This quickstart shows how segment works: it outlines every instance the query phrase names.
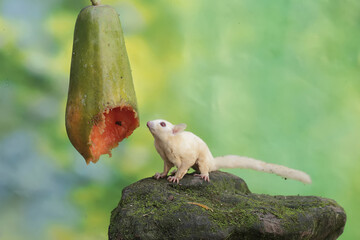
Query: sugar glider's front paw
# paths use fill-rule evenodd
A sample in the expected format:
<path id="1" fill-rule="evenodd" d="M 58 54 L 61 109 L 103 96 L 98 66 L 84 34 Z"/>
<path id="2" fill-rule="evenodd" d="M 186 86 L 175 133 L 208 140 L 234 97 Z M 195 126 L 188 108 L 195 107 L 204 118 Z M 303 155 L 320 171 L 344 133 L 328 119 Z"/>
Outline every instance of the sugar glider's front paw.
<path id="1" fill-rule="evenodd" d="M 174 182 L 179 183 L 179 179 L 180 180 L 178 177 L 174 176 L 169 176 L 167 179 L 169 182 L 176 183 Z"/>
<path id="2" fill-rule="evenodd" d="M 161 173 L 157 173 L 152 177 L 155 178 L 157 180 L 161 178 L 167 177 L 166 176 L 166 175 L 162 173 L 160 174 Z"/>
<path id="3" fill-rule="evenodd" d="M 204 180 L 208 182 L 210 182 L 209 174 L 194 174 L 194 176 L 198 176 Z"/>

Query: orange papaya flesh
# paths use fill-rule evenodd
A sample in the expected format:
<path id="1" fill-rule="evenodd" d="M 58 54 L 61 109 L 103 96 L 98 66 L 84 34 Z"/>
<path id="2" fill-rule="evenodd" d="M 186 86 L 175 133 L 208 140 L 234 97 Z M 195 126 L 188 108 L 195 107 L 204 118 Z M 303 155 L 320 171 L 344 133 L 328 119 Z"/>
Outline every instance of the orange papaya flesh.
<path id="1" fill-rule="evenodd" d="M 90 135 L 90 150 L 93 157 L 92 159 L 86 159 L 88 165 L 90 161 L 96 163 L 102 154 L 109 154 L 111 157 L 111 149 L 117 147 L 119 142 L 131 135 L 134 130 L 139 126 L 139 121 L 136 116 L 136 112 L 130 107 L 118 107 L 106 110 L 101 117 L 101 121 L 93 126 Z"/>

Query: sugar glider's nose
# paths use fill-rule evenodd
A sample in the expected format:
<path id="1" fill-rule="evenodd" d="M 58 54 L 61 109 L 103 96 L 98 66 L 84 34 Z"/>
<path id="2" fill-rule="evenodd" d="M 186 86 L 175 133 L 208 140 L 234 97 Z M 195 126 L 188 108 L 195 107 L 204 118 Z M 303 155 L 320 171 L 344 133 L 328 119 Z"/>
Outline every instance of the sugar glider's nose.
<path id="1" fill-rule="evenodd" d="M 147 122 L 147 127 L 150 128 L 150 121 Z"/>

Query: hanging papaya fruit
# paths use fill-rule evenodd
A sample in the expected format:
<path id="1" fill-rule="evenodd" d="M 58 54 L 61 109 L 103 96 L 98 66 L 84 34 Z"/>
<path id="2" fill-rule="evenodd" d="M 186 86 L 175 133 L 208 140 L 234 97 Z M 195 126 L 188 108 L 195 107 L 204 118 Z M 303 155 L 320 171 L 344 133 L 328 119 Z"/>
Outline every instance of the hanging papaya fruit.
<path id="1" fill-rule="evenodd" d="M 68 136 L 72 144 L 85 159 L 87 164 L 91 162 L 96 163 L 102 154 L 111 154 L 111 149 L 117 146 L 119 142 L 131 135 L 134 130 L 139 126 L 139 121 L 136 97 L 134 89 L 130 66 L 125 46 L 123 34 L 118 14 L 112 7 L 105 5 L 100 5 L 98 1 L 92 0 L 92 5 L 81 10 L 76 21 L 74 35 L 69 87 L 66 111 L 66 128 Z"/>

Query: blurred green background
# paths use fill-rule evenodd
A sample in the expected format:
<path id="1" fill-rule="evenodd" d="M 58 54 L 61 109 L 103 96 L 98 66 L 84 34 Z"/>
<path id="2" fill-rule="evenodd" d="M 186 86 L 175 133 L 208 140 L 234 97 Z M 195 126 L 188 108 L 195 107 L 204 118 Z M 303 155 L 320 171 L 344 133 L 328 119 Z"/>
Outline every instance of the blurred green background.
<path id="1" fill-rule="evenodd" d="M 146 121 L 162 117 L 174 123 L 186 122 L 189 129 L 207 142 L 214 155 L 233 154 L 244 155 L 302 170 L 312 175 L 313 185 L 305 185 L 298 182 L 250 170 L 227 170 L 245 179 L 251 191 L 257 193 L 293 195 L 316 195 L 334 199 L 346 209 L 348 220 L 342 239 L 360 239 L 360 199 L 360 126 L 360 0 L 302 0 L 255 1 L 251 0 L 173 0 L 105 0 L 101 2 L 114 6 L 120 15 L 125 34 L 125 38 L 139 104 L 141 127 L 113 151 L 113 157 L 103 156 L 98 163 L 87 166 L 82 158 L 71 145 L 66 135 L 64 117 L 68 85 L 74 25 L 77 15 L 82 8 L 89 4 L 90 0 L 0 0 L 0 239 L 75 239 L 79 240 L 106 239 L 111 210 L 115 207 L 120 199 L 123 187 L 162 170 L 162 161 L 155 151 L 152 138 L 145 126 Z"/>

